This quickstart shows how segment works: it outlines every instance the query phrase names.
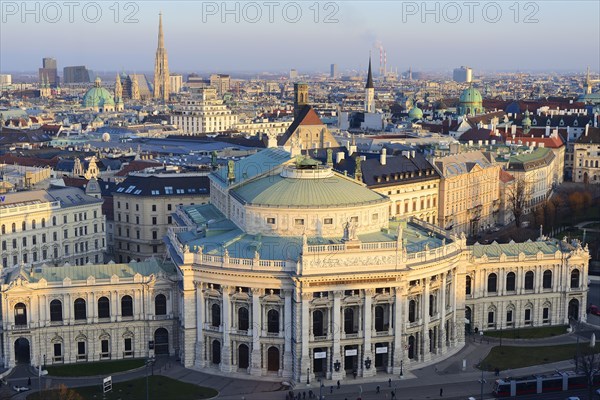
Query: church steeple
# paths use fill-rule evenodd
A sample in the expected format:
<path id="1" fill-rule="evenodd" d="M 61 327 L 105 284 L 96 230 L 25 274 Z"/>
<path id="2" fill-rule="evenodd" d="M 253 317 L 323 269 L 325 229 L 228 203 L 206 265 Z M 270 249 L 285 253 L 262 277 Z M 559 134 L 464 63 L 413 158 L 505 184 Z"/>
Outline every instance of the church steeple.
<path id="1" fill-rule="evenodd" d="M 369 60 L 368 73 L 366 86 L 365 87 L 366 89 L 373 88 L 374 88 L 372 74 L 371 60 L 371 56 L 370 55 Z"/>
<path id="2" fill-rule="evenodd" d="M 154 98 L 163 100 L 165 102 L 169 100 L 170 88 L 169 89 L 170 78 L 167 57 L 167 53 L 164 47 L 164 38 L 162 22 L 162 12 L 159 15 L 159 21 L 158 44 L 156 52 L 154 76 Z"/>
<path id="3" fill-rule="evenodd" d="M 365 88 L 364 111 L 367 113 L 375 113 L 374 90 L 372 74 L 371 60 L 371 56 L 369 56 L 369 63 L 367 81 Z"/>

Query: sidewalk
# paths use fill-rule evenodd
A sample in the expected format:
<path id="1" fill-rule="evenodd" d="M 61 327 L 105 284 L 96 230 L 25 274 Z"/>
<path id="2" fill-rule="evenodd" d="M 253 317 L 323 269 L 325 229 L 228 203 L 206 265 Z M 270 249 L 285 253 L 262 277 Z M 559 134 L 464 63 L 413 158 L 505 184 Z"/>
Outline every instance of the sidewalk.
<path id="1" fill-rule="evenodd" d="M 446 399 L 451 399 L 454 394 L 459 398 L 468 394 L 479 393 L 480 387 L 479 381 L 482 377 L 487 380 L 484 393 L 489 393 L 496 378 L 493 372 L 481 371 L 474 367 L 487 356 L 491 348 L 499 344 L 499 340 L 485 337 L 481 343 L 478 336 L 474 342 L 471 337 L 467 337 L 467 342 L 464 348 L 441 362 L 404 372 L 403 380 L 397 375 L 381 373 L 374 377 L 341 380 L 341 389 L 335 388 L 337 382 L 325 379 L 323 389 L 327 399 L 345 399 L 354 400 L 357 393 L 362 392 L 363 400 L 373 398 L 386 398 L 375 394 L 376 387 L 380 386 L 381 392 L 390 398 L 389 394 L 391 390 L 401 391 L 401 399 L 421 399 L 439 397 L 438 389 L 443 386 Z M 153 373 L 162 375 L 185 382 L 214 388 L 219 391 L 218 399 L 239 400 L 243 397 L 247 400 L 280 400 L 285 398 L 288 389 L 280 383 L 253 379 L 242 379 L 209 374 L 200 370 L 184 368 L 172 358 L 157 358 Z M 572 359 L 559 362 L 510 370 L 501 371 L 501 376 L 515 376 L 536 374 L 573 369 Z M 62 383 L 70 387 L 100 385 L 103 376 L 79 378 L 42 377 L 42 388 L 55 387 Z M 535 346 L 557 344 L 568 344 L 577 343 L 577 335 L 586 335 L 598 328 L 585 325 L 586 329 L 579 332 L 534 341 Z M 142 368 L 136 370 L 113 374 L 113 382 L 121 382 L 142 377 L 152 373 L 150 369 Z M 318 395 L 319 383 L 312 380 L 310 386 L 299 382 L 294 390 L 296 393 L 311 390 Z M 28 370 L 32 380 L 32 391 L 15 395 L 13 399 L 25 399 L 28 394 L 37 389 L 37 372 Z M 502 345 L 529 347 L 533 344 L 527 340 L 518 340 L 502 339 Z M 27 381 L 27 375 L 15 376 L 8 376 L 9 385 Z M 586 336 L 580 336 L 580 342 L 586 343 Z M 392 387 L 388 387 L 388 379 L 392 379 Z M 334 391 L 332 395 L 329 394 L 332 386 Z"/>

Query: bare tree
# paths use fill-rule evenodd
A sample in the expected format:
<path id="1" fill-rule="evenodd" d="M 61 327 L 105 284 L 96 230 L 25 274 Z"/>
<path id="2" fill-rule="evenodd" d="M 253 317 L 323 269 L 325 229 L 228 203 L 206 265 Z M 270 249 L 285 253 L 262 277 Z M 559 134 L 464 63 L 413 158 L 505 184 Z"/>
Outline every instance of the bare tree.
<path id="1" fill-rule="evenodd" d="M 531 187 L 524 179 L 520 178 L 515 180 L 511 186 L 507 190 L 507 204 L 515 219 L 517 227 L 521 227 L 522 218 L 525 213 L 526 207 L 531 197 Z"/>
<path id="2" fill-rule="evenodd" d="M 598 353 L 598 345 L 594 348 L 585 345 L 584 349 L 580 350 L 578 356 L 576 356 L 577 360 L 576 364 L 578 369 L 586 376 L 586 381 L 589 392 L 589 399 L 593 399 L 593 393 L 594 375 L 597 374 L 600 368 L 600 353 Z"/>

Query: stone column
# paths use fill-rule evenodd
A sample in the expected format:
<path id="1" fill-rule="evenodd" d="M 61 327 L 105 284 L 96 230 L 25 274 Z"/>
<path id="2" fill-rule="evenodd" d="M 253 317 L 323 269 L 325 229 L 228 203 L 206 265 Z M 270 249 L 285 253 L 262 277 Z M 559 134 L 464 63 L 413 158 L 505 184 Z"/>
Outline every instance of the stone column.
<path id="1" fill-rule="evenodd" d="M 392 374 L 399 374 L 401 361 L 405 359 L 403 338 L 404 330 L 404 316 L 402 308 L 404 295 L 403 296 L 404 291 L 399 287 L 395 287 L 395 294 L 394 317 L 393 319 L 394 331 L 393 368 Z"/>
<path id="2" fill-rule="evenodd" d="M 422 361 L 426 361 L 430 360 L 431 356 L 429 349 L 430 345 L 429 330 L 429 319 L 430 321 L 429 312 L 429 278 L 423 278 L 423 285 L 422 318 L 422 334 L 423 338 L 422 342 L 423 356 Z"/>
<path id="3" fill-rule="evenodd" d="M 233 367 L 231 363 L 231 345 L 230 341 L 231 321 L 232 313 L 231 311 L 230 286 L 222 286 L 222 324 L 223 342 L 221 352 L 221 360 L 220 369 L 224 372 L 233 372 Z"/>
<path id="4" fill-rule="evenodd" d="M 372 325 L 372 297 L 374 294 L 374 289 L 364 289 L 364 315 L 363 322 L 364 342 L 363 349 L 364 351 L 363 356 L 363 360 L 370 359 L 371 361 L 371 367 L 367 370 L 364 364 L 358 368 L 363 367 L 362 372 L 362 377 L 373 376 L 376 374 L 375 365 L 375 360 L 372 351 L 371 339 L 373 326 Z"/>
<path id="5" fill-rule="evenodd" d="M 260 342 L 261 330 L 261 310 L 260 297 L 263 293 L 263 289 L 257 288 L 252 288 L 252 340 L 253 338 L 251 357 L 251 367 L 250 371 L 251 375 L 258 376 L 262 375 L 262 358 Z"/>
<path id="6" fill-rule="evenodd" d="M 283 377 L 288 378 L 292 377 L 293 366 L 292 351 L 292 334 L 293 330 L 292 321 L 292 302 L 293 290 L 283 290 L 284 300 L 284 324 L 283 328 L 284 340 L 283 372 Z"/>
<path id="7" fill-rule="evenodd" d="M 333 337 L 332 360 L 333 360 L 332 365 L 337 361 L 342 365 L 342 358 L 340 345 L 341 323 L 341 298 L 344 292 L 340 291 L 334 291 L 334 298 L 332 314 L 333 314 L 333 320 L 332 329 Z M 344 372 L 341 367 L 339 371 L 336 372 L 333 368 L 332 375 L 332 380 L 336 381 L 344 378 Z"/>
<path id="8" fill-rule="evenodd" d="M 300 375 L 300 382 L 305 382 L 307 378 L 307 371 L 310 375 L 312 380 L 314 380 L 314 374 L 311 368 L 311 357 L 309 349 L 309 332 L 310 316 L 309 303 L 312 298 L 313 293 L 299 293 L 301 300 L 301 344 Z"/>
<path id="9" fill-rule="evenodd" d="M 203 286 L 202 282 L 196 282 L 196 325 L 197 323 L 196 332 L 196 340 L 195 353 L 196 351 L 195 364 L 196 366 L 201 368 L 206 366 L 206 362 L 204 352 L 204 337 L 203 333 L 205 318 L 205 311 L 206 313 Z"/>
<path id="10" fill-rule="evenodd" d="M 441 293 L 440 302 L 440 325 L 438 337 L 438 353 L 442 355 L 445 351 L 445 342 L 447 333 L 445 328 L 446 308 L 446 286 L 447 282 L 446 273 L 445 271 L 442 275 Z"/>

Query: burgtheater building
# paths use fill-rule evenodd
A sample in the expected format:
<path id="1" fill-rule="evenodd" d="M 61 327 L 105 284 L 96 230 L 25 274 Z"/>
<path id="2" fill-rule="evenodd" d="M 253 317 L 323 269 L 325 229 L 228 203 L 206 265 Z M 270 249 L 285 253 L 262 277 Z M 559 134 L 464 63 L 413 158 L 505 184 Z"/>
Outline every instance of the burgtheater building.
<path id="1" fill-rule="evenodd" d="M 466 332 L 533 326 L 568 324 L 571 320 L 585 321 L 589 252 L 578 243 L 542 238 L 534 242 L 467 246 L 464 235 L 458 236 L 416 219 L 395 221 L 389 219 L 390 199 L 310 158 L 299 156 L 293 144 L 290 152 L 269 148 L 210 174 L 210 204 L 179 207 L 173 219 L 178 225 L 169 229 L 166 239 L 168 254 L 177 267 L 180 291 L 177 312 L 179 358 L 186 367 L 200 368 L 218 373 L 245 373 L 256 376 L 271 376 L 298 382 L 324 377 L 336 380 L 350 376 L 367 377 L 385 373 L 396 374 L 442 360 L 463 348 Z"/>

